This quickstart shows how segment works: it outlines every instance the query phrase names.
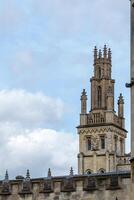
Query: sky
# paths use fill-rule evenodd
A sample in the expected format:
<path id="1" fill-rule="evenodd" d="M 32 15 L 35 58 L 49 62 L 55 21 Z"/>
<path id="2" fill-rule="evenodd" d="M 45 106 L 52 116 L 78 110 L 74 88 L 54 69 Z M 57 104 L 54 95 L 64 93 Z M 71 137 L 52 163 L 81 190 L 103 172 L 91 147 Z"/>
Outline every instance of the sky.
<path id="1" fill-rule="evenodd" d="M 115 103 L 116 105 L 119 94 L 123 93 L 125 105 L 126 128 L 128 131 L 128 138 L 126 144 L 128 153 L 130 150 L 130 98 L 129 89 L 125 88 L 125 83 L 130 81 L 130 64 L 129 60 L 130 54 L 130 22 L 129 1 L 125 0 L 114 0 L 110 1 L 104 0 L 23 0 L 0 0 L 0 101 L 0 180 L 4 177 L 6 169 L 8 169 L 10 178 L 19 175 L 25 175 L 27 169 L 29 169 L 32 177 L 39 177 L 46 176 L 48 168 L 50 167 L 53 175 L 61 175 L 68 174 L 71 166 L 74 168 L 74 173 L 77 173 L 78 134 L 75 127 L 79 124 L 80 102 L 81 89 L 85 88 L 88 95 L 88 110 L 90 110 L 90 78 L 93 74 L 93 51 L 95 44 L 99 48 L 103 48 L 104 44 L 112 49 L 112 78 L 116 79 L 115 88 Z"/>

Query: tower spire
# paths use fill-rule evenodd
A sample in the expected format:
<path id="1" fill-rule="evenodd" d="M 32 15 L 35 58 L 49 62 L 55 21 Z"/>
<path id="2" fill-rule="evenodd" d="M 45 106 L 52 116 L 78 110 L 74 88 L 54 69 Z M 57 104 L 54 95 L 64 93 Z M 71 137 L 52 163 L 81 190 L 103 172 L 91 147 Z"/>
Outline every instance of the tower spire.
<path id="1" fill-rule="evenodd" d="M 9 179 L 8 170 L 6 170 L 5 177 L 5 181 L 8 181 Z"/>
<path id="2" fill-rule="evenodd" d="M 121 92 L 118 100 L 118 115 L 120 118 L 124 118 L 124 100 L 122 94 Z"/>
<path id="3" fill-rule="evenodd" d="M 73 168 L 71 166 L 70 171 L 70 176 L 73 176 Z"/>
<path id="4" fill-rule="evenodd" d="M 96 45 L 94 48 L 94 65 L 95 65 L 97 61 L 97 57 L 98 51 Z"/>
<path id="5" fill-rule="evenodd" d="M 29 169 L 27 169 L 26 178 L 27 180 L 30 179 L 30 174 Z"/>
<path id="6" fill-rule="evenodd" d="M 104 59 L 105 62 L 107 59 L 107 47 L 108 46 L 104 45 L 103 53 Z"/>
<path id="7" fill-rule="evenodd" d="M 101 60 L 102 56 L 102 52 L 100 48 L 99 50 L 99 57 Z"/>
<path id="8" fill-rule="evenodd" d="M 111 66 L 112 59 L 112 55 L 110 47 L 108 50 L 108 59 Z"/>
<path id="9" fill-rule="evenodd" d="M 48 172 L 48 178 L 52 177 L 51 176 L 51 169 L 49 167 Z"/>
<path id="10" fill-rule="evenodd" d="M 81 97 L 81 114 L 86 114 L 87 112 L 87 95 L 85 89 L 83 89 Z"/>

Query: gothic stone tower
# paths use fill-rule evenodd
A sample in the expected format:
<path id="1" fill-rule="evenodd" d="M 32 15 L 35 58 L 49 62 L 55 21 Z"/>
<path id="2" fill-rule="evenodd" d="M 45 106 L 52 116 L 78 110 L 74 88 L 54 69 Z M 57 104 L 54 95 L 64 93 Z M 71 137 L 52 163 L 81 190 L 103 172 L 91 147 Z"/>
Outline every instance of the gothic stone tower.
<path id="1" fill-rule="evenodd" d="M 90 79 L 91 85 L 91 108 L 90 112 L 87 112 L 87 97 L 85 89 L 83 91 L 81 97 L 81 105 L 80 124 L 77 128 L 79 136 L 79 143 L 78 166 L 78 170 L 79 174 L 90 173 L 101 173 L 120 170 L 129 169 L 130 166 L 129 161 L 129 157 L 125 153 L 125 140 L 127 131 L 125 129 L 124 106 L 124 102 L 122 94 L 119 95 L 118 104 L 118 114 L 116 114 L 114 107 L 114 87 L 115 81 L 111 77 L 111 70 L 112 66 L 111 55 L 111 50 L 107 48 L 105 44 L 102 54 L 102 50 L 98 51 L 95 46 L 94 53 L 94 76 Z"/>

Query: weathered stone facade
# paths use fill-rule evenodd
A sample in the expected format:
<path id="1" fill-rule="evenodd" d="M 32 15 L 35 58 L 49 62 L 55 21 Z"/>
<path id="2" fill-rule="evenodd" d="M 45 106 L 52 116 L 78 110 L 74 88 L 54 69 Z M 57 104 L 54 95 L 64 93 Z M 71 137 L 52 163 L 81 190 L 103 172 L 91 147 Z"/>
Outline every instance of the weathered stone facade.
<path id="1" fill-rule="evenodd" d="M 51 177 L 35 179 L 30 179 L 30 177 L 23 178 L 18 176 L 16 180 L 5 180 L 2 182 L 0 182 L 0 200 L 129 200 L 130 180 L 130 172 L 122 172 L 120 173 L 107 173 L 103 174 L 81 175 L 72 175 L 60 177 Z"/>

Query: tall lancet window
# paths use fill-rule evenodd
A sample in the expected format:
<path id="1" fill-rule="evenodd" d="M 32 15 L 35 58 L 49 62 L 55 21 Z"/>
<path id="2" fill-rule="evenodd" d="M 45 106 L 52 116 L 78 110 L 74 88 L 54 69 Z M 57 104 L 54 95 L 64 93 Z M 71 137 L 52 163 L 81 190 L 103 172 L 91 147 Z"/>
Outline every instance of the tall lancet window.
<path id="1" fill-rule="evenodd" d="M 98 92 L 97 90 L 98 95 L 97 93 L 97 98 L 98 108 L 101 108 L 102 100 L 102 90 L 100 86 L 98 86 Z"/>
<path id="2" fill-rule="evenodd" d="M 101 67 L 99 67 L 98 70 L 98 78 L 101 79 Z"/>

